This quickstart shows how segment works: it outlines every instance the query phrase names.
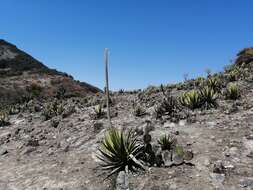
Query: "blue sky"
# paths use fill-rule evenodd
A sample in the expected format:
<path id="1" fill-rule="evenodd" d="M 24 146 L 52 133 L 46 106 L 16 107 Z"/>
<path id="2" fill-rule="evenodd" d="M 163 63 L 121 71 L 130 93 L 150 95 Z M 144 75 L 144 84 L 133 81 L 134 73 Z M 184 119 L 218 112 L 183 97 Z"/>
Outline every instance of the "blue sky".
<path id="1" fill-rule="evenodd" d="M 70 73 L 78 80 L 88 82 L 103 89 L 104 83 L 103 51 L 106 47 L 110 49 L 110 83 L 113 91 L 121 88 L 128 89 L 144 88 L 150 85 L 155 85 L 171 83 L 183 80 L 183 74 L 188 73 L 190 78 L 204 74 L 204 69 L 209 68 L 214 71 L 219 71 L 233 59 L 239 50 L 253 45 L 253 31 L 252 16 L 253 1 L 249 0 L 23 0 L 1 0 L 0 23 L 0 37 L 16 45 L 50 67 Z"/>

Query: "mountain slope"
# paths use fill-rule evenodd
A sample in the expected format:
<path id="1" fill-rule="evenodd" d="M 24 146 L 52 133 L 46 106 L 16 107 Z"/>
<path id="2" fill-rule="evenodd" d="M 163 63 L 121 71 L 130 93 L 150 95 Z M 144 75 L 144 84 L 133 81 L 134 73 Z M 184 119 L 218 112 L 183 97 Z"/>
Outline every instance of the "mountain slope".
<path id="1" fill-rule="evenodd" d="M 91 85 L 84 82 L 75 81 L 72 76 L 49 68 L 23 51 L 18 49 L 15 45 L 9 43 L 4 40 L 0 40 L 0 103 L 13 103 L 31 98 L 35 96 L 42 98 L 52 97 L 59 96 L 59 94 L 64 97 L 79 96 L 85 96 L 94 93 L 101 92 L 101 90 Z"/>

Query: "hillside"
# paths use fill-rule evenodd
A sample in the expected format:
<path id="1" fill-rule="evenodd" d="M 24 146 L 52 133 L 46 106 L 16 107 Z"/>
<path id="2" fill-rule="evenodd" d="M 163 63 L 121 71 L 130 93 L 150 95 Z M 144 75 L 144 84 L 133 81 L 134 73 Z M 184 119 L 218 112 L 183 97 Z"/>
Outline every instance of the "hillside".
<path id="1" fill-rule="evenodd" d="M 142 156 L 134 155 L 143 162 L 146 170 L 139 170 L 135 173 L 129 172 L 129 183 L 127 188 L 123 187 L 125 185 L 122 172 L 116 173 L 109 178 L 104 180 L 111 170 L 101 170 L 101 162 L 98 158 L 101 143 L 108 128 L 103 93 L 85 97 L 58 97 L 50 101 L 42 100 L 37 96 L 27 102 L 13 105 L 0 111 L 0 189 L 10 190 L 19 189 L 33 190 L 37 189 L 52 190 L 110 190 L 114 189 L 121 190 L 129 189 L 134 190 L 208 190 L 220 189 L 225 190 L 234 190 L 253 189 L 253 48 L 247 48 L 239 52 L 234 64 L 226 67 L 224 72 L 211 74 L 206 77 L 201 77 L 174 84 L 163 85 L 159 87 L 151 86 L 143 90 L 111 92 L 111 109 L 112 125 L 116 128 L 134 132 L 138 141 L 145 148 L 139 150 Z M 49 84 L 49 82 L 42 82 L 41 75 L 46 81 L 55 76 L 47 73 L 40 74 L 35 73 L 36 82 L 41 80 L 41 84 Z M 170 140 L 171 144 L 158 142 L 165 134 L 176 141 Z M 2 77 L 9 79 L 17 84 L 20 75 Z M 9 87 L 8 80 L 1 80 L 1 86 Z M 70 78 L 57 74 L 57 77 L 67 80 L 71 80 Z M 13 57 L 12 53 L 5 53 L 4 57 Z M 38 69 L 46 70 L 48 69 L 38 64 Z M 21 77 L 31 77 L 23 73 Z M 113 141 L 109 139 L 109 144 Z M 119 150 L 124 152 L 124 148 Z M 116 161 L 121 157 L 116 157 Z"/>
<path id="2" fill-rule="evenodd" d="M 67 97 L 84 96 L 102 91 L 97 88 L 93 86 L 83 82 L 75 81 L 72 76 L 49 68 L 23 51 L 19 50 L 16 46 L 9 43 L 3 40 L 0 40 L 0 104 L 7 104 L 27 101 L 35 96 L 37 97 L 44 98 L 55 97 L 60 95 Z"/>

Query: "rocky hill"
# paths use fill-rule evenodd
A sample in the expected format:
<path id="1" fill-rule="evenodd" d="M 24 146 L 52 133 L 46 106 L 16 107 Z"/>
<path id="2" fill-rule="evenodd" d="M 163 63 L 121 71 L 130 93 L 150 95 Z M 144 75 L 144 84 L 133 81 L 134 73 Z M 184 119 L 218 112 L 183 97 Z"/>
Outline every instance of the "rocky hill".
<path id="1" fill-rule="evenodd" d="M 119 149 L 115 146 L 110 146 L 116 154 L 111 154 L 113 160 L 108 156 L 101 162 L 101 143 L 107 138 L 106 134 L 109 126 L 105 113 L 107 109 L 104 103 L 104 98 L 102 94 L 85 97 L 65 97 L 59 96 L 50 101 L 42 100 L 36 96 L 31 100 L 6 107 L 0 111 L 0 189 L 8 190 L 19 189 L 33 190 L 37 189 L 52 190 L 128 190 L 212 190 L 216 189 L 233 190 L 253 189 L 253 49 L 249 48 L 240 52 L 234 64 L 226 67 L 224 72 L 212 74 L 210 72 L 206 78 L 201 77 L 176 84 L 163 85 L 159 87 L 151 86 L 143 90 L 131 91 L 122 90 L 110 94 L 111 98 L 111 120 L 115 130 L 122 129 L 127 133 L 132 131 L 136 139 L 130 142 L 139 144 L 133 151 L 122 143 Z M 124 173 L 124 167 L 105 180 L 106 176 L 112 172 L 112 168 L 116 168 L 127 163 L 129 167 L 129 176 Z M 138 169 L 133 173 L 131 165 L 139 166 L 132 157 L 125 157 L 128 153 L 125 148 L 142 164 L 145 170 Z M 107 143 L 115 145 L 123 141 L 114 141 L 110 137 Z M 110 165 L 105 168 L 101 167 L 105 163 Z M 110 152 L 110 147 L 106 149 L 105 154 Z M 9 52 L 7 57 L 14 57 Z"/>
<path id="2" fill-rule="evenodd" d="M 72 76 L 49 68 L 23 51 L 19 50 L 16 46 L 9 43 L 3 40 L 0 40 L 0 104 L 7 104 L 21 102 L 28 100 L 36 96 L 42 98 L 54 97 L 59 96 L 71 97 L 76 96 L 85 96 L 89 94 L 93 94 L 102 91 L 97 88 L 93 86 L 83 82 L 75 81 Z"/>

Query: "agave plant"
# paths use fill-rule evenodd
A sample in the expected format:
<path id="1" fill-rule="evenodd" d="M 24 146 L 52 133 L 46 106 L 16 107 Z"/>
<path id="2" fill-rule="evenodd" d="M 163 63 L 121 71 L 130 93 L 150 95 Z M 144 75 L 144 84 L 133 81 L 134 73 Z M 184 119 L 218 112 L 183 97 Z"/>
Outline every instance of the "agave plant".
<path id="1" fill-rule="evenodd" d="M 108 176 L 106 177 L 109 177 L 114 174 L 120 171 L 124 171 L 127 166 L 129 171 L 135 172 L 139 169 L 144 169 L 142 165 L 139 161 L 142 155 L 143 151 L 143 145 L 142 145 L 138 142 L 137 138 L 132 131 L 128 131 L 128 132 L 114 128 L 109 128 L 99 149 L 100 155 L 99 153 L 98 158 L 102 161 L 101 166 L 103 170 L 109 170 L 110 172 Z"/>
<path id="2" fill-rule="evenodd" d="M 176 99 L 174 97 L 170 96 L 165 98 L 164 98 L 160 104 L 155 108 L 156 117 L 159 118 L 163 115 L 165 114 L 170 115 L 175 112 L 176 112 L 177 109 L 179 109 L 178 103 Z"/>
<path id="3" fill-rule="evenodd" d="M 210 77 L 212 78 L 208 78 L 207 81 L 207 85 L 210 89 L 211 88 L 216 92 L 220 92 L 221 88 L 221 85 L 217 77 Z"/>
<path id="4" fill-rule="evenodd" d="M 133 113 L 136 117 L 140 117 L 146 114 L 145 108 L 144 110 L 140 105 L 133 105 Z"/>
<path id="5" fill-rule="evenodd" d="M 215 107 L 217 106 L 217 102 L 216 101 L 218 97 L 218 93 L 212 88 L 208 86 L 206 86 L 200 91 L 200 95 L 203 102 L 204 105 L 205 103 L 206 108 Z"/>
<path id="6" fill-rule="evenodd" d="M 6 126 L 10 124 L 8 116 L 5 112 L 0 112 L 0 127 Z"/>
<path id="7" fill-rule="evenodd" d="M 172 96 L 168 94 L 166 94 L 164 88 L 162 84 L 160 87 L 160 88 L 164 97 L 161 103 L 155 108 L 156 118 L 160 118 L 161 116 L 165 114 L 170 115 L 178 110 L 179 108 L 177 100 Z"/>
<path id="8" fill-rule="evenodd" d="M 103 108 L 102 108 L 101 104 L 99 104 L 95 106 L 94 110 L 96 114 L 97 119 L 98 118 L 101 118 L 104 114 Z"/>
<path id="9" fill-rule="evenodd" d="M 158 144 L 160 144 L 162 150 L 169 150 L 169 151 L 173 149 L 175 146 L 177 142 L 176 138 L 173 137 L 169 135 L 164 135 L 158 140 Z"/>
<path id="10" fill-rule="evenodd" d="M 54 117 L 63 113 L 65 109 L 64 109 L 63 105 L 59 103 L 59 102 L 55 100 L 55 101 L 52 102 L 48 104 L 47 103 L 43 110 L 42 115 L 44 115 L 46 120 L 50 119 Z"/>
<path id="11" fill-rule="evenodd" d="M 235 100 L 239 98 L 240 96 L 240 92 L 237 86 L 233 84 L 232 84 L 228 86 L 225 92 L 225 95 L 226 99 L 230 99 Z"/>
<path id="12" fill-rule="evenodd" d="M 236 81 L 240 76 L 241 73 L 240 72 L 239 68 L 235 67 L 237 68 L 235 68 L 228 73 L 228 78 L 230 82 Z"/>
<path id="13" fill-rule="evenodd" d="M 203 103 L 199 92 L 196 90 L 191 90 L 193 91 L 186 92 L 182 95 L 179 97 L 179 101 L 181 104 L 182 105 L 189 108 L 193 110 L 194 109 L 199 108 L 201 107 Z"/>

